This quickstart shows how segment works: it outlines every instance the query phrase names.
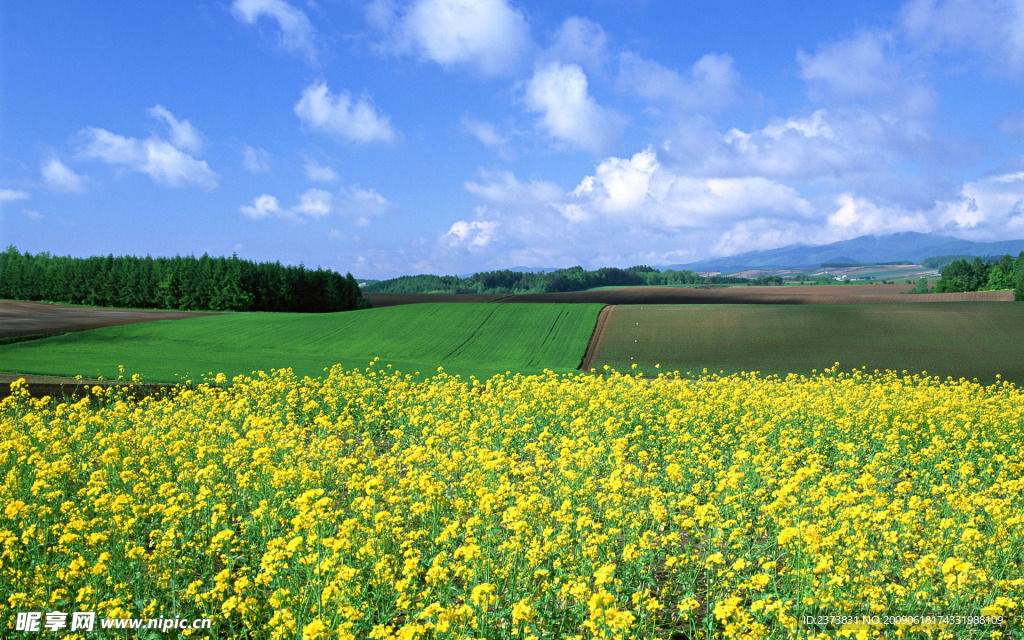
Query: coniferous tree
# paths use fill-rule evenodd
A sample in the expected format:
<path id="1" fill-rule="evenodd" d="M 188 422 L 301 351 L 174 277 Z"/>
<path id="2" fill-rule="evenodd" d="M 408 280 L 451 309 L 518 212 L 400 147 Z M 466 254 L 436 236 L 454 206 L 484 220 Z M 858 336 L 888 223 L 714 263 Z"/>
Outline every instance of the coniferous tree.
<path id="1" fill-rule="evenodd" d="M 1018 257 L 1015 263 L 1015 280 L 1014 297 L 1015 301 L 1024 301 L 1024 252 L 1021 252 Z"/>
<path id="2" fill-rule="evenodd" d="M 290 311 L 305 312 L 323 312 L 356 309 L 365 307 L 358 285 L 349 273 L 346 278 L 330 270 L 283 266 L 279 263 L 255 263 L 237 258 L 180 256 L 159 259 L 108 255 L 85 258 L 55 257 L 45 252 L 35 255 L 19 253 L 15 246 L 9 246 L 0 256 L 0 298 L 139 308 Z"/>

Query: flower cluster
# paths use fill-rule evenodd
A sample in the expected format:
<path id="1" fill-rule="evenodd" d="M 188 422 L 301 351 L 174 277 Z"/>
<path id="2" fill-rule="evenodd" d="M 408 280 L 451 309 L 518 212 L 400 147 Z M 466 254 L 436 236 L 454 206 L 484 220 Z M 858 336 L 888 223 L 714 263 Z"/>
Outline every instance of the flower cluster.
<path id="1" fill-rule="evenodd" d="M 505 375 L 484 381 L 439 373 L 428 378 L 402 375 L 376 362 L 364 370 L 330 369 L 319 379 L 297 379 L 289 369 L 205 383 L 166 397 L 143 397 L 97 387 L 91 397 L 68 403 L 30 397 L 21 381 L 0 405 L 0 618 L 13 622 L 16 610 L 94 611 L 104 617 L 210 617 L 219 638 L 738 638 L 839 637 L 844 630 L 803 628 L 805 616 L 987 611 L 1018 623 L 1024 595 L 1024 392 L 1014 387 L 834 368 L 812 377 L 633 375 Z M 936 629 L 930 637 L 967 637 L 962 629 Z"/>

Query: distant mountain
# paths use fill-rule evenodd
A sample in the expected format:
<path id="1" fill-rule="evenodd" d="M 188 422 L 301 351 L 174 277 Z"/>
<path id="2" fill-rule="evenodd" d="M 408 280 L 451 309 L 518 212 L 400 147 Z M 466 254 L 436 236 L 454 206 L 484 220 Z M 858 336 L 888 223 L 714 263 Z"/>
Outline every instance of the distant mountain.
<path id="1" fill-rule="evenodd" d="M 836 262 L 853 262 L 874 263 L 907 260 L 917 263 L 929 257 L 958 254 L 980 256 L 1009 255 L 1016 256 L 1024 249 L 1024 239 L 989 242 L 974 242 L 942 235 L 913 232 L 904 232 L 895 234 L 878 236 L 870 235 L 824 245 L 814 246 L 799 244 L 776 249 L 748 252 L 737 255 L 668 266 L 661 269 L 683 269 L 700 272 L 711 271 L 731 272 L 754 269 L 817 268 L 823 263 Z"/>

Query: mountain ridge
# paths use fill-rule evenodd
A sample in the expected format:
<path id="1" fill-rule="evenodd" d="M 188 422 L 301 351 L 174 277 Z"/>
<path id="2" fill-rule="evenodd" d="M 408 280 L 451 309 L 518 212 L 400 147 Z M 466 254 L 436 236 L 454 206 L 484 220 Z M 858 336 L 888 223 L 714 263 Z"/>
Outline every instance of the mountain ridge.
<path id="1" fill-rule="evenodd" d="M 986 256 L 1010 254 L 1015 257 L 1024 249 L 1024 239 L 989 242 L 976 242 L 932 233 L 903 232 L 889 235 L 867 235 L 823 245 L 796 244 L 774 249 L 756 251 L 687 263 L 670 265 L 662 268 L 703 272 L 716 271 L 724 272 L 758 269 L 813 268 L 829 262 L 849 262 L 880 263 L 907 260 L 917 263 L 927 258 L 945 255 L 963 255 Z"/>

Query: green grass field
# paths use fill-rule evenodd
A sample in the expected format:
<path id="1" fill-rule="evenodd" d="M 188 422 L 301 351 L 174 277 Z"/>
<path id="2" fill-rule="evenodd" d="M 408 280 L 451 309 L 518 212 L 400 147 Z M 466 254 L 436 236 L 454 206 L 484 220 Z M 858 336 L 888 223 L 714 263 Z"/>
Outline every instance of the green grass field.
<path id="1" fill-rule="evenodd" d="M 656 374 L 654 364 L 661 364 L 661 370 L 699 373 L 705 368 L 712 372 L 760 371 L 764 374 L 811 373 L 812 369 L 823 370 L 838 361 L 842 370 L 865 366 L 867 370 L 882 369 L 973 379 L 986 383 L 996 382 L 996 373 L 1015 384 L 1024 385 L 1024 305 L 999 302 L 939 302 L 924 304 L 774 305 L 623 305 L 615 307 L 591 365 L 599 369 L 606 365 L 620 371 L 629 371 L 633 363 L 646 374 Z"/>
<path id="2" fill-rule="evenodd" d="M 177 382 L 186 377 L 196 381 L 210 373 L 223 373 L 229 378 L 259 370 L 290 367 L 299 375 L 321 376 L 324 368 L 340 363 L 347 368 L 365 367 L 375 356 L 405 373 L 433 373 L 441 365 L 450 373 L 486 377 L 501 372 L 539 373 L 545 368 L 561 372 L 578 368 L 602 304 L 503 304 L 467 303 L 409 305 L 331 314 L 244 313 L 134 324 L 64 334 L 42 339 L 0 346 L 0 372 L 42 375 L 117 378 L 119 364 L 153 382 Z"/>

